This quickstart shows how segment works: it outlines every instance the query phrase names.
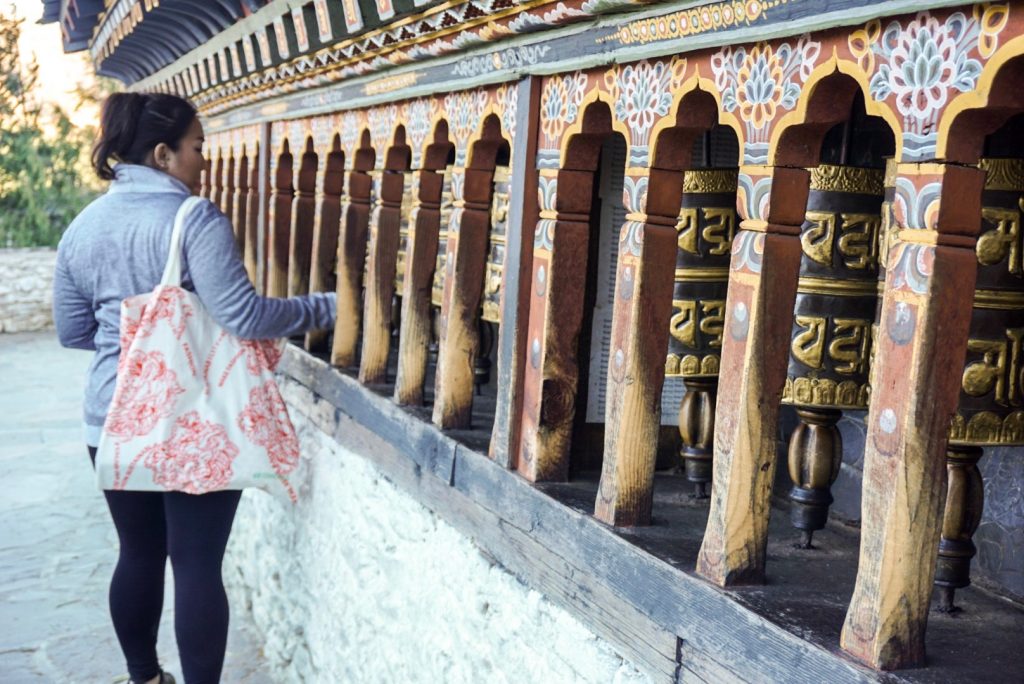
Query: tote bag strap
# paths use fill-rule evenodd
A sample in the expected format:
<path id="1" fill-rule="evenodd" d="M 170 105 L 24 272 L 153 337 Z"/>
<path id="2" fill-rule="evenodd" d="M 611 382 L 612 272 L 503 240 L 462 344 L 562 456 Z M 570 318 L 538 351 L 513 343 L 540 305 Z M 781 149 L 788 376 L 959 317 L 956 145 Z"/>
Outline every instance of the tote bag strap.
<path id="1" fill-rule="evenodd" d="M 180 244 L 185 218 L 191 209 L 202 200 L 195 196 L 188 196 L 180 206 L 176 214 L 171 236 L 168 256 L 160 285 L 166 285 L 181 286 L 181 253 Z"/>

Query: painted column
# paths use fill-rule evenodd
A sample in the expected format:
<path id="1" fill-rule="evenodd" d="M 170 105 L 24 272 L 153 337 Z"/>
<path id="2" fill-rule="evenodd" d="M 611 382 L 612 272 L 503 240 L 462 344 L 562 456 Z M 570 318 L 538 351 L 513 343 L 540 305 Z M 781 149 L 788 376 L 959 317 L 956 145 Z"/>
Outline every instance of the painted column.
<path id="1" fill-rule="evenodd" d="M 601 479 L 595 506 L 595 516 L 609 524 L 627 526 L 649 524 L 652 505 L 654 470 L 661 419 L 661 395 L 663 385 L 676 256 L 675 218 L 646 214 L 646 195 L 649 177 L 647 168 L 628 168 L 624 182 L 627 217 L 620 234 L 607 386 L 604 451 Z"/>
<path id="2" fill-rule="evenodd" d="M 440 319 L 440 333 L 433 414 L 433 423 L 442 428 L 465 428 L 470 426 L 473 394 L 473 365 L 478 345 L 477 322 L 485 268 L 484 256 L 488 238 L 493 169 L 456 168 L 453 172 L 452 184 L 454 207 L 449 226 L 445 268 L 444 293 Z M 466 188 L 471 186 L 477 190 L 472 196 L 488 198 L 486 202 L 469 202 L 465 200 Z"/>
<path id="3" fill-rule="evenodd" d="M 338 311 L 334 333 L 331 363 L 337 366 L 350 367 L 356 365 L 358 343 L 361 330 L 362 289 L 367 247 L 367 233 L 371 208 L 372 177 L 363 170 L 352 170 L 348 175 L 348 202 L 343 201 L 341 207 L 341 220 L 339 228 L 336 288 Z"/>
<path id="4" fill-rule="evenodd" d="M 422 405 L 431 331 L 431 295 L 438 248 L 438 237 L 441 217 L 441 204 L 444 200 L 444 170 L 425 170 L 417 172 L 419 179 L 409 220 L 409 232 L 406 256 L 406 268 L 403 284 L 398 366 L 394 398 L 399 405 Z M 437 196 L 441 201 L 432 201 Z"/>
<path id="5" fill-rule="evenodd" d="M 362 355 L 360 360 L 359 381 L 369 384 L 386 382 L 388 353 L 390 349 L 391 335 L 390 327 L 401 224 L 401 204 L 404 191 L 405 172 L 386 169 L 381 178 L 381 186 L 369 227 L 368 266 L 365 288 Z M 403 149 L 393 148 L 389 151 L 389 156 L 401 153 Z M 395 165 L 388 159 L 387 168 Z"/>
<path id="6" fill-rule="evenodd" d="M 527 359 L 524 376 L 522 432 L 517 469 L 529 481 L 564 481 L 567 477 L 578 374 L 576 344 L 583 316 L 583 292 L 585 285 L 576 275 L 586 272 L 590 228 L 589 223 L 593 173 L 545 168 L 540 170 L 539 185 L 540 217 L 535 228 L 528 326 Z M 560 185 L 565 189 L 565 198 L 556 212 L 556 191 Z"/>
<path id="7" fill-rule="evenodd" d="M 861 542 L 857 580 L 841 636 L 842 649 L 872 666 L 888 670 L 925 664 L 925 633 L 946 491 L 945 452 L 950 419 L 956 409 L 966 351 L 977 265 L 974 249 L 980 225 L 980 201 L 985 173 L 976 169 L 946 164 L 899 164 L 896 185 L 895 221 L 901 228 L 898 240 L 889 250 L 885 287 L 876 346 L 871 405 L 868 413 L 863 478 Z"/>
<path id="8" fill-rule="evenodd" d="M 712 582 L 724 586 L 763 582 L 771 492 L 776 465 L 778 408 L 786 376 L 791 328 L 801 254 L 799 235 L 808 196 L 809 174 L 805 169 L 764 166 L 743 166 L 739 170 L 737 208 L 743 220 L 732 247 L 715 428 L 713 477 L 709 517 L 697 563 L 697 572 Z"/>

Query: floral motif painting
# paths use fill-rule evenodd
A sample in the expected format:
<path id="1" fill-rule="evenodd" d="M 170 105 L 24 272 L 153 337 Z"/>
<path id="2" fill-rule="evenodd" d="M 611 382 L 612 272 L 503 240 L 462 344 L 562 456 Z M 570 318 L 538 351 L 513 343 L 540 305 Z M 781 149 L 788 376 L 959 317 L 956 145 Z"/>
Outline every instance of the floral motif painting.
<path id="1" fill-rule="evenodd" d="M 903 161 L 919 161 L 933 157 L 936 149 L 938 120 L 947 103 L 958 93 L 973 90 L 982 71 L 982 59 L 992 54 L 998 46 L 998 36 L 1007 23 L 1009 12 L 1008 5 L 975 5 L 971 17 L 957 11 L 941 21 L 928 12 L 921 12 L 908 22 L 892 21 L 883 29 L 880 20 L 874 20 L 850 35 L 848 41 L 851 52 L 870 76 L 870 96 L 877 101 L 891 101 L 903 119 L 904 135 Z"/>
<path id="2" fill-rule="evenodd" d="M 686 60 L 678 59 L 670 62 L 660 61 L 656 62 L 642 61 L 625 66 L 617 66 L 607 72 L 605 78 L 605 85 L 613 99 L 613 115 L 626 125 L 630 132 L 629 147 L 629 166 L 644 167 L 648 164 L 650 137 L 654 125 L 662 118 L 669 114 L 673 100 L 673 93 L 681 85 L 686 67 Z"/>
<path id="3" fill-rule="evenodd" d="M 711 67 L 715 77 L 715 83 L 722 96 L 722 107 L 727 112 L 737 112 L 745 127 L 746 134 L 744 156 L 746 164 L 767 164 L 768 146 L 773 123 L 783 111 L 795 109 L 805 83 L 816 65 L 822 45 L 804 35 L 793 45 L 787 42 L 774 46 L 766 42 L 759 43 L 750 48 L 727 46 L 711 56 Z"/>
<path id="4" fill-rule="evenodd" d="M 546 80 L 541 96 L 541 126 L 542 138 L 540 147 L 544 149 L 554 149 L 558 147 L 562 133 L 567 126 L 575 122 L 580 113 L 579 108 L 584 98 L 588 81 L 586 74 L 578 71 L 570 74 L 554 76 Z"/>

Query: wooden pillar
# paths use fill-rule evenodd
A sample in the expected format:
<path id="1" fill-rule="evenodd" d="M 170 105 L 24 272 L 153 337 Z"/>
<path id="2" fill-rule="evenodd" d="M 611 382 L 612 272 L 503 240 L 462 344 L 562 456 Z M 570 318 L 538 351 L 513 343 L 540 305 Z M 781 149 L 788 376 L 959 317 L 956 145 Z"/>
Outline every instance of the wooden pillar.
<path id="1" fill-rule="evenodd" d="M 378 199 L 369 226 L 369 257 L 364 304 L 362 355 L 360 359 L 359 381 L 368 384 L 378 384 L 386 382 L 388 356 L 390 351 L 392 311 L 396 269 L 402 217 L 401 208 L 405 185 L 404 181 L 405 173 L 400 170 L 408 166 L 408 147 L 393 147 L 389 150 Z"/>
<path id="2" fill-rule="evenodd" d="M 590 234 L 590 211 L 595 173 L 589 171 L 543 169 L 539 178 L 540 215 L 534 235 L 532 274 L 530 281 L 529 336 L 526 352 L 528 360 L 524 374 L 522 431 L 517 469 L 529 481 L 561 481 L 567 478 L 578 377 L 577 342 L 584 312 L 584 294 Z M 556 211 L 556 186 L 558 206 Z"/>
<path id="3" fill-rule="evenodd" d="M 268 256 L 267 295 L 271 297 L 286 297 L 288 290 L 288 263 L 290 243 L 292 205 L 294 200 L 294 193 L 292 161 L 292 155 L 286 151 L 279 157 L 270 196 L 270 213 L 268 219 Z"/>
<path id="4" fill-rule="evenodd" d="M 255 195 L 258 219 L 256 235 L 257 278 L 256 283 L 257 290 L 265 294 L 267 293 L 269 253 L 270 213 L 271 186 L 273 182 L 272 167 L 272 124 L 268 122 L 260 126 L 260 137 L 258 149 L 258 183 Z"/>
<path id="5" fill-rule="evenodd" d="M 655 461 L 661 418 L 661 394 L 664 380 L 676 256 L 675 216 L 645 215 L 638 206 L 627 207 L 627 220 L 621 231 L 616 281 L 607 385 L 606 423 L 602 472 L 595 508 L 596 517 L 609 524 L 620 526 L 644 525 L 650 522 Z M 648 180 L 647 169 L 627 169 L 627 187 L 644 187 Z"/>
<path id="6" fill-rule="evenodd" d="M 739 172 L 737 207 L 743 220 L 733 244 L 725 318 L 714 443 L 714 467 L 709 517 L 697 564 L 697 572 L 720 586 L 763 582 L 771 490 L 776 466 L 776 428 L 779 402 L 785 381 L 793 312 L 801 254 L 799 235 L 808 196 L 809 174 L 805 169 L 744 165 Z M 768 192 L 767 208 L 755 199 Z"/>
<path id="7" fill-rule="evenodd" d="M 361 325 L 362 286 L 366 255 L 367 234 L 371 204 L 371 176 L 363 170 L 353 170 L 349 175 L 349 203 L 342 206 L 338 243 L 337 276 L 336 287 L 338 312 L 334 334 L 331 364 L 338 366 L 356 366 L 357 347 Z M 364 154 L 364 149 L 357 152 L 357 163 L 359 155 Z"/>
<path id="8" fill-rule="evenodd" d="M 477 326 L 485 267 L 485 253 L 489 231 L 493 168 L 456 168 L 453 173 L 454 209 L 449 230 L 436 378 L 433 422 L 442 429 L 470 427 L 473 395 L 473 364 L 479 343 Z M 466 201 L 465 196 L 473 197 L 475 201 Z"/>
<path id="9" fill-rule="evenodd" d="M 537 171 L 531 162 L 535 159 L 539 124 L 540 80 L 536 77 L 529 77 L 517 84 L 517 119 L 512 140 L 508 217 L 501 297 L 501 323 L 498 336 L 497 391 L 495 417 L 488 455 L 503 467 L 513 468 L 519 445 L 523 392 L 523 380 L 527 357 L 527 327 L 531 286 L 532 262 L 532 230 L 538 219 L 537 194 Z"/>
<path id="10" fill-rule="evenodd" d="M 318 160 L 317 156 L 310 146 L 302 156 L 298 175 L 297 192 L 293 203 L 288 262 L 288 296 L 304 295 L 310 291 L 310 277 L 314 230 L 317 222 L 317 210 L 321 201 L 317 192 Z"/>
<path id="11" fill-rule="evenodd" d="M 262 249 L 260 242 L 260 224 L 265 218 L 262 211 L 262 195 L 260 187 L 260 156 L 258 152 L 253 157 L 249 168 L 247 188 L 245 196 L 245 238 L 244 259 L 245 267 L 250 279 L 258 290 L 262 271 L 260 256 Z"/>
<path id="12" fill-rule="evenodd" d="M 422 405 L 431 330 L 430 312 L 433 278 L 438 249 L 438 237 L 441 219 L 441 205 L 444 193 L 444 171 L 426 169 L 419 172 L 419 188 L 410 212 L 405 274 L 403 283 L 397 378 L 394 397 L 399 405 Z"/>
<path id="13" fill-rule="evenodd" d="M 232 221 L 239 253 L 248 269 L 248 256 L 246 252 L 246 246 L 248 239 L 248 202 L 250 189 L 249 180 L 249 167 L 248 158 L 243 154 L 240 158 L 237 165 L 234 185 L 235 189 L 232 201 L 232 212 L 228 215 Z"/>
<path id="14" fill-rule="evenodd" d="M 224 173 L 224 188 L 222 193 L 220 207 L 225 215 L 233 219 L 237 184 L 236 169 L 236 162 L 233 152 L 228 161 Z M 240 228 L 237 223 L 232 222 L 237 244 L 240 236 Z"/>
<path id="15" fill-rule="evenodd" d="M 977 265 L 974 249 L 980 225 L 980 200 L 985 174 L 976 169 L 946 164 L 900 164 L 898 168 L 896 221 L 901 225 L 898 242 L 890 248 L 875 356 L 874 382 L 867 424 L 863 478 L 861 541 L 857 580 L 841 636 L 842 649 L 872 666 L 888 670 L 925 664 L 925 631 L 946 492 L 945 452 L 950 419 L 957 404 L 966 349 Z"/>
<path id="16" fill-rule="evenodd" d="M 318 207 L 312 241 L 311 266 L 309 288 L 309 292 L 327 292 L 336 290 L 335 268 L 337 259 L 339 226 L 342 205 L 347 203 L 342 197 L 344 181 L 343 159 L 342 152 L 334 151 L 328 155 L 323 178 L 317 202 Z M 306 333 L 305 348 L 310 351 L 325 351 L 324 346 L 327 340 L 328 330 L 317 330 Z"/>

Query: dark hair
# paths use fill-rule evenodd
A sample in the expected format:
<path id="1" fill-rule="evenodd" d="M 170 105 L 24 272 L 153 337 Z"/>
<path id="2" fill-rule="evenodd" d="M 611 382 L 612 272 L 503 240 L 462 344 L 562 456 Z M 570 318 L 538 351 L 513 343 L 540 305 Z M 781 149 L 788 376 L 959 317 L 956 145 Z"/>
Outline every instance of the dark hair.
<path id="1" fill-rule="evenodd" d="M 197 115 L 197 110 L 188 100 L 174 95 L 158 93 L 113 93 L 105 101 L 102 108 L 99 137 L 92 151 L 92 166 L 101 179 L 110 180 L 114 179 L 114 172 L 109 163 L 110 158 L 122 162 L 141 164 L 152 150 L 160 143 L 165 143 L 174 151 Z"/>

